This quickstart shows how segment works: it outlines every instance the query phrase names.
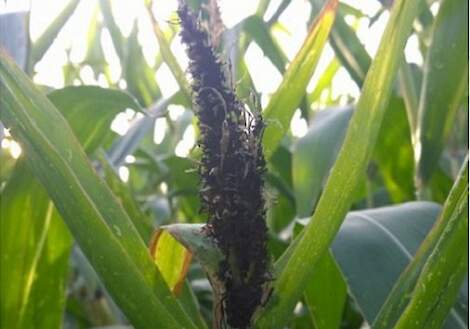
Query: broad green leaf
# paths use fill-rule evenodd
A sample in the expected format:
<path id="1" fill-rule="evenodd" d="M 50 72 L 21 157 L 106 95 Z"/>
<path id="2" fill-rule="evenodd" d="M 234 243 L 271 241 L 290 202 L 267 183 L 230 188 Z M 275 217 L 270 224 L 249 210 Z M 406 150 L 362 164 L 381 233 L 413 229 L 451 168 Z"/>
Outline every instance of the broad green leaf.
<path id="1" fill-rule="evenodd" d="M 434 329 L 442 328 L 442 325 L 457 297 L 459 289 L 468 269 L 468 248 L 462 247 L 468 245 L 468 191 L 462 195 L 458 203 L 459 213 L 456 217 L 451 218 L 424 266 L 413 291 L 411 300 L 398 321 L 395 328 L 399 329 L 420 327 Z M 467 327 L 464 321 L 468 318 L 464 317 L 457 325 Z M 448 328 L 456 328 L 455 324 Z"/>
<path id="2" fill-rule="evenodd" d="M 398 205 L 361 211 L 353 211 L 348 214 L 332 246 L 333 253 L 348 284 L 349 289 L 359 306 L 367 321 L 372 323 L 400 274 L 411 261 L 420 244 L 433 225 L 441 209 L 437 204 L 426 202 L 412 202 Z M 444 329 L 460 328 L 459 322 L 463 320 L 458 318 L 455 314 L 449 315 Z M 466 299 L 462 288 L 461 293 L 462 300 Z"/>
<path id="3" fill-rule="evenodd" d="M 177 298 L 188 314 L 196 325 L 201 329 L 207 329 L 208 327 L 202 315 L 201 310 L 200 304 L 196 295 L 188 281 L 189 280 L 185 280 L 182 289 L 181 294 Z"/>
<path id="4" fill-rule="evenodd" d="M 296 200 L 297 214 L 300 218 L 311 215 L 329 172 L 335 160 L 343 141 L 347 126 L 353 112 L 352 107 L 340 109 L 330 109 L 316 113 L 314 120 L 307 134 L 298 140 L 293 152 L 292 167 L 293 186 Z"/>
<path id="5" fill-rule="evenodd" d="M 198 224 L 189 225 L 181 224 L 174 224 L 160 227 L 154 234 L 149 247 L 150 252 L 166 281 L 185 309 L 199 328 L 207 328 L 207 326 L 202 318 L 199 308 L 198 302 L 189 284 L 185 278 L 187 274 L 193 253 L 203 266 L 207 265 L 204 256 L 208 255 L 215 246 L 202 236 L 201 231 L 202 225 Z M 221 257 L 217 252 L 212 271 L 213 273 L 217 270 Z"/>
<path id="6" fill-rule="evenodd" d="M 377 163 L 380 174 L 391 200 L 396 203 L 408 201 L 415 199 L 415 192 L 413 182 L 414 164 L 412 144 L 406 110 L 402 99 L 392 96 L 384 117 L 382 125 L 373 154 L 373 161 Z"/>
<path id="7" fill-rule="evenodd" d="M 293 166 L 292 171 L 298 216 L 303 217 L 310 215 L 313 210 L 343 141 L 345 132 L 350 118 L 353 112 L 352 108 L 332 109 L 317 113 L 307 134 L 299 140 L 294 147 Z M 406 115 L 402 100 L 393 97 L 387 109 L 382 127 L 373 154 L 373 159 L 377 164 L 389 194 L 396 203 L 414 199 L 414 189 L 412 180 L 413 174 L 413 154 Z"/>
<path id="8" fill-rule="evenodd" d="M 265 177 L 267 185 L 267 204 L 268 202 L 266 218 L 268 227 L 274 232 L 279 232 L 289 225 L 296 215 L 295 204 L 295 198 L 292 187 L 292 155 L 290 150 L 285 145 L 281 144 L 273 155 L 270 162 L 268 164 L 268 172 Z"/>
<path id="9" fill-rule="evenodd" d="M 109 128 L 112 121 L 117 114 L 128 108 L 138 111 L 142 111 L 142 109 L 135 99 L 125 92 L 92 86 L 73 86 L 53 91 L 47 95 L 50 100 L 67 119 L 70 123 L 75 135 L 79 140 L 83 148 L 88 152 L 95 149 L 99 145 L 112 133 Z"/>
<path id="10" fill-rule="evenodd" d="M 161 327 L 173 328 L 179 324 L 184 324 L 190 328 L 195 326 L 174 299 L 148 254 L 145 245 L 131 221 L 106 186 L 96 174 L 88 161 L 84 152 L 64 119 L 48 99 L 38 91 L 21 70 L 16 67 L 9 58 L 0 54 L 0 75 L 2 83 L 2 92 L 0 119 L 10 128 L 15 139 L 19 141 L 26 155 L 26 160 L 34 174 L 44 186 L 70 230 L 110 292 L 132 323 L 138 327 L 147 327 L 158 322 Z"/>
<path id="11" fill-rule="evenodd" d="M 289 65 L 280 86 L 272 96 L 265 110 L 263 116 L 266 123 L 266 127 L 263 138 L 263 147 L 266 158 L 270 159 L 275 150 L 278 146 L 282 138 L 288 130 L 292 116 L 299 105 L 319 59 L 324 45 L 327 40 L 329 32 L 334 20 L 337 0 L 330 0 L 319 15 L 317 19 L 312 25 L 311 29 L 300 50 L 294 59 Z"/>
<path id="12" fill-rule="evenodd" d="M 401 56 L 413 22 L 418 13 L 421 1 L 406 1 L 400 0 L 395 2 L 387 25 L 381 40 L 377 54 L 369 70 L 355 111 L 349 125 L 344 142 L 326 184 L 325 188 L 310 222 L 289 251 L 291 253 L 285 267 L 281 269 L 275 283 L 273 296 L 256 322 L 259 328 L 281 328 L 288 318 L 302 293 L 304 285 L 313 272 L 315 263 L 327 249 L 338 230 L 351 204 L 354 191 L 357 187 L 372 154 L 392 88 L 397 69 L 401 61 Z"/>
<path id="13" fill-rule="evenodd" d="M 439 167 L 434 173 L 431 180 L 430 185 L 432 192 L 432 198 L 437 202 L 444 203 L 448 196 L 453 184 L 453 180 Z"/>
<path id="14" fill-rule="evenodd" d="M 449 235 L 453 237 L 458 236 L 450 233 L 453 227 L 459 227 L 459 225 L 468 225 L 468 157 L 464 163 L 462 170 L 445 203 L 439 218 L 419 248 L 413 260 L 407 267 L 400 276 L 386 300 L 373 324 L 373 329 L 382 329 L 395 328 L 395 324 L 414 295 L 414 291 L 419 277 L 421 281 L 430 274 L 435 274 L 438 280 L 448 275 L 448 270 L 455 271 L 456 277 L 453 283 L 449 283 L 449 290 L 452 294 L 452 289 L 462 281 L 457 277 L 461 274 L 458 267 L 459 259 L 463 252 L 461 247 L 463 242 L 454 250 L 450 250 L 455 254 L 449 256 L 441 256 L 441 260 L 446 261 L 447 257 L 452 264 L 444 264 L 444 269 L 438 265 L 437 273 L 429 273 L 429 265 L 425 265 L 430 259 L 432 267 L 436 265 L 436 256 L 431 254 L 436 250 L 436 254 L 440 253 L 436 248 L 438 244 L 448 240 Z M 443 299 L 439 298 L 434 294 L 439 293 L 438 289 L 429 289 L 429 293 L 433 295 L 424 304 L 428 307 L 430 303 L 443 301 L 438 312 L 432 316 L 423 311 L 422 313 L 427 315 L 431 321 L 428 325 L 436 325 L 432 321 L 443 320 L 449 309 L 445 305 L 455 296 L 449 296 L 441 291 Z M 460 314 L 451 313 L 455 321 L 452 328 L 464 328 L 468 310 Z M 424 266 L 428 266 L 426 274 L 424 271 Z M 424 293 L 421 286 L 420 293 Z M 450 221 L 454 222 L 449 226 Z M 418 322 L 420 319 L 415 318 Z"/>
<path id="15" fill-rule="evenodd" d="M 59 33 L 71 16 L 79 3 L 79 0 L 73 0 L 68 3 L 60 13 L 52 22 L 46 29 L 38 39 L 32 44 L 31 49 L 31 54 L 33 65 L 39 61 L 43 56 L 52 44 Z"/>
<path id="16" fill-rule="evenodd" d="M 267 224 L 270 229 L 274 232 L 280 232 L 290 224 L 294 218 L 296 214 L 295 208 L 295 204 L 294 199 L 290 198 L 290 194 L 284 192 L 282 188 L 276 187 L 276 191 L 270 192 L 272 191 L 268 190 L 268 195 L 275 201 L 268 200 L 268 207 L 266 217 Z M 267 177 L 268 184 L 272 185 L 272 179 L 269 177 Z"/>
<path id="17" fill-rule="evenodd" d="M 268 164 L 269 171 L 279 177 L 283 185 L 290 190 L 293 184 L 292 173 L 292 154 L 289 143 L 282 143 L 276 150 Z M 289 196 L 292 200 L 294 199 L 293 195 Z M 286 194 L 291 194 L 293 193 L 288 193 L 286 190 Z"/>
<path id="18" fill-rule="evenodd" d="M 349 212 L 332 245 L 332 251 L 347 281 L 349 289 L 359 306 L 368 323 L 372 323 L 400 274 L 412 259 L 419 245 L 431 228 L 440 211 L 440 207 L 436 204 L 427 202 L 413 202 L 387 207 Z"/>
<path id="19" fill-rule="evenodd" d="M 24 161 L 20 160 L 15 169 L 0 197 L 1 209 L 0 232 L 1 236 L 0 245 L 2 252 L 0 263 L 0 272 L 2 279 L 0 283 L 0 292 L 2 303 L 0 303 L 0 313 L 3 328 L 61 328 L 62 319 L 65 303 L 65 290 L 69 255 L 72 242 L 70 235 L 44 189 L 30 173 L 26 167 Z"/>
<path id="20" fill-rule="evenodd" d="M 163 164 L 166 168 L 167 172 L 166 174 L 169 187 L 169 197 L 177 201 L 181 210 L 188 219 L 194 222 L 199 222 L 205 217 L 199 212 L 200 208 L 200 201 L 198 195 L 199 187 L 199 178 L 195 169 L 197 165 L 189 159 L 175 156 L 171 156 L 163 161 Z"/>
<path id="21" fill-rule="evenodd" d="M 331 253 L 329 252 L 323 255 L 317 263 L 315 270 L 310 281 L 306 286 L 304 297 L 312 317 L 316 329 L 339 329 L 341 325 L 344 306 L 347 299 L 347 286 L 342 275 L 339 267 Z"/>
<path id="22" fill-rule="evenodd" d="M 166 230 L 162 229 L 158 229 L 154 233 L 149 245 L 149 250 L 151 255 L 159 269 L 166 283 L 175 295 L 179 295 L 183 286 L 191 260 L 192 254 L 182 245 Z"/>
<path id="23" fill-rule="evenodd" d="M 211 282 L 213 289 L 217 289 L 220 284 L 218 276 L 219 269 L 219 265 L 223 258 L 224 257 L 213 238 L 208 235 L 204 229 L 204 224 L 170 224 L 172 225 L 162 226 L 160 229 L 169 234 L 181 244 L 178 248 L 182 245 L 190 251 L 201 265 Z M 180 270 L 183 266 L 179 266 Z"/>
<path id="24" fill-rule="evenodd" d="M 423 80 L 421 91 L 418 113 L 417 132 L 417 145 L 415 145 L 415 157 L 417 161 L 417 186 L 421 194 L 428 183 L 437 164 L 446 140 L 453 125 L 456 112 L 459 107 L 464 96 L 468 89 L 468 1 L 462 0 L 446 0 L 442 3 L 435 21 L 430 46 L 425 60 Z"/>
<path id="25" fill-rule="evenodd" d="M 152 219 L 142 211 L 128 185 L 123 183 L 104 155 L 100 154 L 100 163 L 103 169 L 105 179 L 108 186 L 126 211 L 140 235 L 145 242 L 149 242 L 150 240 L 153 229 Z"/>
<path id="26" fill-rule="evenodd" d="M 287 61 L 287 57 L 283 53 L 282 51 L 275 42 L 270 33 L 267 25 L 259 15 L 253 15 L 248 17 L 242 21 L 244 31 L 255 41 L 262 50 L 265 56 L 269 58 L 274 65 L 281 73 L 285 73 L 285 65 Z"/>
<path id="27" fill-rule="evenodd" d="M 11 186 L 3 192 L 2 197 L 6 205 L 10 205 L 14 208 L 2 207 L 2 234 L 2 244 L 6 253 L 2 267 L 6 271 L 2 273 L 8 282 L 16 280 L 28 280 L 26 284 L 19 283 L 14 285 L 10 284 L 2 290 L 8 307 L 5 323 L 20 323 L 21 327 L 29 328 L 35 323 L 39 327 L 60 328 L 64 300 L 66 272 L 68 267 L 68 256 L 71 244 L 71 237 L 43 187 L 34 178 L 23 164 L 19 164 L 15 171 L 15 178 L 7 184 Z M 137 110 L 141 107 L 125 93 L 94 87 L 68 87 L 48 94 L 49 98 L 58 108 L 68 121 L 84 149 L 89 153 L 93 152 L 109 131 L 109 125 L 116 114 L 129 106 Z M 21 304 L 14 308 L 19 319 L 11 322 L 14 313 L 10 313 L 13 304 L 11 292 L 14 287 L 23 289 L 23 294 L 16 301 Z M 16 257 L 10 257 L 9 248 L 16 245 L 14 252 Z M 34 261 L 28 261 L 28 253 L 34 253 Z M 18 218 L 22 218 L 23 224 L 18 226 Z M 20 264 L 26 264 L 22 273 Z M 14 200 L 24 200 L 23 205 Z M 17 237 L 29 238 L 27 242 Z M 22 257 L 17 256 L 20 250 Z"/>

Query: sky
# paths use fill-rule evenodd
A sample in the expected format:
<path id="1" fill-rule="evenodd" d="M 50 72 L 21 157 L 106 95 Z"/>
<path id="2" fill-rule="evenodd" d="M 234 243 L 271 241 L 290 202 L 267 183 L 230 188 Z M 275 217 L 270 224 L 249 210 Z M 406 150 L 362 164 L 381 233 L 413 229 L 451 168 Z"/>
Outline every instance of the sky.
<path id="1" fill-rule="evenodd" d="M 64 86 L 62 67 L 67 61 L 66 49 L 71 49 L 70 58 L 72 62 L 79 63 L 84 59 L 86 48 L 86 34 L 89 22 L 98 5 L 98 0 L 81 0 L 72 17 L 66 24 L 51 47 L 40 62 L 36 64 L 33 80 L 37 83 L 59 89 Z M 148 63 L 153 65 L 158 48 L 158 44 L 155 38 L 141 0 L 128 1 L 124 0 L 113 0 L 113 14 L 118 25 L 124 35 L 129 35 L 135 18 L 139 25 L 139 40 Z M 280 17 L 279 24 L 272 31 L 289 59 L 293 59 L 307 34 L 306 23 L 309 17 L 310 5 L 307 0 L 292 0 L 291 4 Z M 0 14 L 31 9 L 30 28 L 31 39 L 33 43 L 67 4 L 67 0 L 12 0 L 5 2 L 0 0 Z M 245 60 L 253 78 L 257 90 L 263 94 L 261 101 L 262 105 L 266 105 L 270 95 L 276 90 L 282 79 L 280 74 L 255 43 L 251 43 L 245 55 Z M 356 27 L 358 36 L 372 58 L 376 51 L 388 18 L 388 12 L 384 12 L 371 27 L 367 18 L 357 20 L 352 16 L 345 17 L 347 23 Z M 258 1 L 248 0 L 220 0 L 221 15 L 225 25 L 229 28 L 235 25 L 244 18 L 255 12 Z M 339 97 L 341 105 L 345 105 L 349 96 L 356 100 L 359 95 L 359 89 L 349 76 L 345 69 L 341 68 L 336 74 L 332 84 L 333 97 Z M 177 0 L 153 0 L 153 14 L 163 27 L 174 18 L 177 5 Z M 121 73 L 120 64 L 111 44 L 111 38 L 107 30 L 102 37 L 105 58 L 110 65 L 111 75 L 116 82 L 119 78 Z M 170 71 L 166 65 L 162 65 L 155 75 L 164 96 L 169 96 L 177 90 L 178 86 Z M 322 72 L 333 58 L 334 54 L 330 46 L 326 45 L 307 91 L 312 91 Z M 380 8 L 380 3 L 375 0 L 342 0 L 343 3 L 351 5 L 369 16 L 375 15 Z M 127 111 L 117 117 L 111 128 L 119 134 L 124 134 L 135 119 L 135 113 Z M 412 37 L 408 41 L 405 51 L 406 61 L 421 64 L 423 59 L 418 49 L 417 39 Z M 176 151 L 177 155 L 186 156 L 194 142 L 194 131 L 190 125 Z M 106 79 L 102 76 L 95 80 L 90 66 L 81 69 L 80 77 L 87 84 L 107 87 Z M 308 130 L 307 124 L 297 111 L 290 125 L 294 136 L 303 136 Z M 171 46 L 172 50 L 183 69 L 187 68 L 187 58 L 179 38 L 175 38 Z M 10 153 L 16 157 L 22 152 L 18 144 L 11 140 L 2 140 L 2 148 L 10 148 Z M 154 141 L 159 142 L 165 129 L 163 121 L 157 121 L 155 126 Z M 272 0 L 265 16 L 271 15 L 281 0 Z M 176 113 L 182 109 L 174 108 L 170 113 Z M 123 80 L 120 87 L 125 87 Z M 438 9 L 434 5 L 433 12 Z"/>

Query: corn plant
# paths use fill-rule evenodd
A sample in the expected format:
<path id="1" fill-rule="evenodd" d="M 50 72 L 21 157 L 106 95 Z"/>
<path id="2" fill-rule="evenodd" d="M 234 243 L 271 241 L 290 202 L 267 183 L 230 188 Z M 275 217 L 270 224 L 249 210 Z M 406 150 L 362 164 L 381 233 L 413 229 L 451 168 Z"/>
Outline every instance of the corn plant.
<path id="1" fill-rule="evenodd" d="M 292 2 L 260 0 L 256 12 L 227 29 L 217 1 L 180 1 L 169 23 L 159 17 L 159 0 L 137 4 L 148 25 L 144 28 L 135 22 L 129 35 L 124 35 L 115 18 L 114 1 L 96 0 L 89 23 L 85 56 L 78 63 L 69 59 L 63 67 L 63 88 L 49 88 L 33 81 L 38 65 L 80 9 L 81 1 L 71 0 L 40 36 L 32 41 L 28 28 L 29 12 L 0 14 L 0 136 L 2 140 L 0 182 L 0 274 L 0 312 L 2 328 L 251 328 L 379 329 L 406 328 L 468 328 L 468 2 L 464 0 L 405 0 L 381 1 L 375 17 L 337 0 L 309 0 L 308 35 L 290 61 L 275 31 L 290 29 L 279 21 Z M 270 96 L 258 91 L 245 56 L 251 44 L 256 44 L 283 78 Z M 356 22 L 367 21 L 372 25 L 386 15 L 388 20 L 374 55 L 361 43 Z M 343 70 L 360 90 L 359 96 L 333 97 L 334 79 Z M 138 32 L 147 27 L 158 47 L 153 63 L 146 61 Z M 106 32 L 121 68 L 119 79 L 113 77 L 102 39 Z M 168 96 L 155 73 L 166 66 L 179 88 Z M 405 45 L 415 39 L 424 64 L 409 63 L 405 57 Z M 132 113 L 130 129 L 119 135 L 110 127 L 125 113 Z M 197 141 L 184 156 L 175 153 L 191 128 Z M 82 75 L 85 67 L 104 80 L 106 87 L 87 84 Z M 290 126 L 297 112 L 309 127 L 300 138 Z M 189 64 L 184 70 L 172 44 L 183 44 Z M 335 55 L 319 73 L 320 60 L 329 46 Z M 158 142 L 152 140 L 154 129 L 163 136 Z M 318 76 L 311 91 L 309 85 L 314 74 Z M 19 145 L 22 154 L 14 154 L 13 145 Z"/>

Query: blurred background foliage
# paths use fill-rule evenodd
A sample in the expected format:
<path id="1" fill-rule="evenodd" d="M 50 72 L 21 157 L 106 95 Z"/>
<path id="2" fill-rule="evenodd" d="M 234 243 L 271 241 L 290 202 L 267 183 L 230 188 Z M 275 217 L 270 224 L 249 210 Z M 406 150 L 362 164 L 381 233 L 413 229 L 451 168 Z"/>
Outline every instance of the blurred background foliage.
<path id="1" fill-rule="evenodd" d="M 198 223 L 207 220 L 199 213 L 197 161 L 200 155 L 196 145 L 198 131 L 191 104 L 186 71 L 188 62 L 178 34 L 177 2 L 164 0 L 146 1 L 71 0 L 61 1 L 1 2 L 0 40 L 9 53 L 66 118 L 96 169 L 122 205 L 145 242 L 149 243 L 153 228 L 170 223 Z M 331 248 L 337 262 L 330 258 L 320 261 L 323 277 L 308 286 L 289 323 L 288 328 L 363 328 L 373 321 L 392 286 L 430 229 L 457 176 L 468 149 L 468 32 L 468 15 L 461 20 L 443 14 L 438 18 L 441 2 L 428 0 L 414 23 L 373 154 L 354 196 L 352 210 Z M 222 35 L 219 49 L 233 76 L 233 83 L 240 98 L 253 110 L 256 98 L 265 109 L 274 96 L 293 108 L 287 120 L 290 128 L 270 154 L 266 179 L 267 219 L 270 232 L 269 250 L 276 260 L 313 212 L 341 145 L 370 64 L 375 55 L 393 1 L 340 1 L 337 10 L 336 19 L 324 44 L 315 44 L 319 63 L 313 62 L 304 84 L 293 79 L 288 92 L 276 94 L 288 66 L 294 59 L 323 5 L 321 0 L 291 0 L 220 1 L 221 17 L 226 28 Z M 117 329 L 128 324 L 126 318 L 110 297 L 80 249 L 74 242 L 44 190 L 24 165 L 22 148 L 1 126 L 0 188 L 2 207 L 2 292 L 2 318 L 21 327 L 54 328 L 84 328 L 110 326 Z M 181 296 L 195 295 L 201 313 L 200 326 L 211 321 L 212 299 L 210 286 L 199 265 L 193 261 Z M 448 320 L 448 328 L 466 327 L 468 281 L 465 281 L 453 312 Z M 200 16 L 202 23 L 209 24 L 209 1 L 190 0 L 192 8 L 206 8 Z M 355 225 L 357 218 L 368 219 Z M 435 50 L 432 42 L 442 44 Z"/>

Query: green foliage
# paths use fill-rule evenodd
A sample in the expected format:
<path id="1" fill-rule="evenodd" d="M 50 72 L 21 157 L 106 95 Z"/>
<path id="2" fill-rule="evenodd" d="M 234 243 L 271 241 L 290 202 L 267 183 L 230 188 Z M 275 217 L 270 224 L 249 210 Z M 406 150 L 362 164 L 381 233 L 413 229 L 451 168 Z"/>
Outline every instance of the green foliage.
<path id="1" fill-rule="evenodd" d="M 282 82 L 278 89 L 272 97 L 264 112 L 264 119 L 267 124 L 263 139 L 263 148 L 267 159 L 269 159 L 275 150 L 288 129 L 290 121 L 305 92 L 305 89 L 314 71 L 321 54 L 321 51 L 326 41 L 335 16 L 336 0 L 330 0 L 310 29 L 308 36 L 300 50 L 288 68 L 285 74 Z"/>
<path id="2" fill-rule="evenodd" d="M 68 259 L 72 242 L 70 234 L 66 228 L 44 189 L 26 167 L 23 160 L 16 167 L 1 196 L 1 242 L 2 258 L 1 275 L 3 279 L 1 285 L 1 297 L 2 301 L 0 311 L 3 326 L 14 328 L 30 328 L 36 326 L 52 328 L 60 328 L 65 304 L 65 284 L 68 265 Z M 23 251 L 19 255 L 18 250 Z"/>
<path id="3" fill-rule="evenodd" d="M 425 64 L 423 69 L 424 73 L 419 104 L 416 131 L 416 143 L 420 146 L 416 148 L 417 168 L 417 179 L 418 189 L 422 194 L 435 168 L 445 141 L 448 137 L 451 130 L 455 116 L 464 96 L 468 91 L 468 55 L 468 28 L 468 1 L 457 1 L 447 0 L 442 2 L 441 7 L 434 23 L 430 46 L 426 56 Z M 445 81 L 448 77 L 453 77 L 449 81 Z M 449 35 L 456 36 L 450 39 Z"/>
<path id="4" fill-rule="evenodd" d="M 380 10 L 371 16 L 335 0 L 309 0 L 310 17 L 305 40 L 294 53 L 283 42 L 292 30 L 282 17 L 295 2 L 259 0 L 257 10 L 223 32 L 218 50 L 233 76 L 229 82 L 254 114 L 261 110 L 266 124 L 262 143 L 267 163 L 265 190 L 269 252 L 274 263 L 263 306 L 259 307 L 252 322 L 255 328 L 359 329 L 365 322 L 374 329 L 409 328 L 468 328 L 468 248 L 468 55 L 468 0 L 417 1 L 381 1 Z M 70 0 L 37 39 L 29 42 L 27 24 L 3 24 L 28 18 L 29 13 L 11 14 L 0 23 L 0 87 L 0 204 L 0 315 L 4 328 L 80 328 L 131 325 L 136 328 L 220 328 L 216 317 L 223 301 L 214 299 L 207 277 L 215 284 L 222 253 L 202 231 L 205 215 L 200 213 L 200 182 L 196 168 L 202 154 L 195 141 L 200 137 L 192 107 L 190 84 L 177 49 L 179 26 L 160 17 L 159 2 L 139 4 L 139 17 L 127 34 L 122 28 L 113 1 L 101 0 L 92 8 L 83 60 L 67 62 L 63 68 L 64 88 L 52 90 L 35 82 L 40 65 L 60 44 L 55 42 L 67 25 L 80 14 L 79 1 Z M 255 43 L 282 79 L 271 96 L 256 90 L 260 77 L 255 76 L 245 52 Z M 385 11 L 390 14 L 376 54 L 370 52 L 363 37 L 364 26 L 377 24 Z M 189 1 L 192 8 L 201 10 L 200 23 L 215 34 L 217 14 L 210 1 Z M 424 64 L 407 63 L 403 51 L 409 38 L 415 38 Z M 361 91 L 337 96 L 337 83 L 346 76 Z M 169 68 L 176 90 L 166 93 L 168 82 L 156 79 L 156 71 Z M 90 69 L 104 87 L 85 85 L 83 72 Z M 116 78 L 112 72 L 107 50 L 114 51 L 121 66 Z M 153 34 L 156 50 L 145 49 L 144 37 Z M 121 121 L 130 127 L 123 134 L 110 128 Z M 103 49 L 102 38 L 108 32 L 114 49 Z M 306 133 L 299 137 L 298 120 L 307 124 Z M 18 142 L 22 152 L 18 160 L 12 148 Z M 299 108 L 301 120 L 293 115 Z M 286 54 L 295 54 L 290 62 Z"/>

